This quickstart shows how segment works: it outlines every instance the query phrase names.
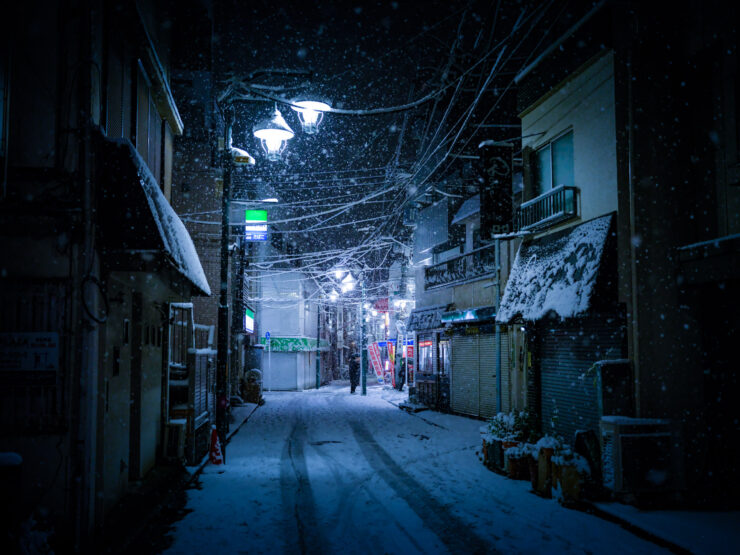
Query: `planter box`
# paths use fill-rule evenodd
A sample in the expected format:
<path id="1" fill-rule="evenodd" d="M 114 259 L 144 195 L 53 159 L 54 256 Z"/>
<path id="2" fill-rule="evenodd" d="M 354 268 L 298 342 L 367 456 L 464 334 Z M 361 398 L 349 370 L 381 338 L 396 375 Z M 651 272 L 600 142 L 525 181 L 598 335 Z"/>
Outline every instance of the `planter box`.
<path id="1" fill-rule="evenodd" d="M 529 478 L 531 483 L 531 487 L 533 492 L 538 492 L 538 460 L 532 456 L 528 456 L 526 461 L 528 466 L 529 472 Z"/>
<path id="2" fill-rule="evenodd" d="M 530 471 L 529 460 L 531 457 L 507 457 L 507 471 L 509 478 L 517 480 L 530 480 Z"/>
<path id="3" fill-rule="evenodd" d="M 552 478 L 552 469 L 551 458 L 553 454 L 553 448 L 541 448 L 539 453 L 538 464 L 538 476 L 536 493 L 541 496 L 547 498 L 551 498 Z"/>
<path id="4" fill-rule="evenodd" d="M 490 441 L 483 439 L 483 451 L 484 465 L 491 470 L 498 472 L 503 472 L 505 467 L 505 460 L 504 453 L 505 449 L 501 440 L 494 439 Z"/>
<path id="5" fill-rule="evenodd" d="M 558 497 L 562 504 L 567 505 L 576 505 L 581 499 L 581 494 L 583 487 L 584 479 L 575 466 L 552 463 L 553 486 L 558 492 Z"/>

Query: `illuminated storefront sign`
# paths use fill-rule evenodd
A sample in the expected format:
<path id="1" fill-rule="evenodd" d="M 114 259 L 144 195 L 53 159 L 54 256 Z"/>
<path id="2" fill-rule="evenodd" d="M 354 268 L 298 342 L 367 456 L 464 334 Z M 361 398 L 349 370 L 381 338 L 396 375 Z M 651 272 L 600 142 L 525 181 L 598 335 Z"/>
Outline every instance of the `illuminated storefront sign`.
<path id="1" fill-rule="evenodd" d="M 267 210 L 253 210 L 249 209 L 245 211 L 245 241 L 266 241 L 268 232 L 267 217 Z"/>
<path id="2" fill-rule="evenodd" d="M 248 308 L 246 308 L 244 318 L 244 328 L 247 333 L 254 333 L 254 312 Z"/>

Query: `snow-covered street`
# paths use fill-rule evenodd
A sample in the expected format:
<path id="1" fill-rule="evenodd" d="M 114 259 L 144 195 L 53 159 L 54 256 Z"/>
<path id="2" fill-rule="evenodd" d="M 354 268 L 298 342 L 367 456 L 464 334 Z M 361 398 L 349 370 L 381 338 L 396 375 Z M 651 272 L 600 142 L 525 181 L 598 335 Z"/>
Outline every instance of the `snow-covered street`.
<path id="1" fill-rule="evenodd" d="M 428 411 L 410 415 L 394 406 L 406 396 L 396 391 L 370 385 L 367 397 L 349 394 L 349 385 L 336 384 L 309 391 L 265 393 L 266 401 L 229 442 L 225 467 L 208 465 L 200 476 L 200 487 L 188 491 L 187 515 L 172 529 L 173 543 L 167 553 L 433 553 L 533 552 L 570 553 L 655 553 L 661 549 L 598 517 L 561 507 L 555 500 L 542 499 L 529 492 L 529 482 L 511 480 L 488 471 L 478 459 L 480 421 Z"/>

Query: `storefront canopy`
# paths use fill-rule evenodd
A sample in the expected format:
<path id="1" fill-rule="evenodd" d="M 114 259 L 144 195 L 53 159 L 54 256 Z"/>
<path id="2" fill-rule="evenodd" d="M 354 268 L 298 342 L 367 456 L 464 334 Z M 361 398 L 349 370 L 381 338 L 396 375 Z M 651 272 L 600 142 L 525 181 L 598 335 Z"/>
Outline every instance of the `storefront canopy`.
<path id="1" fill-rule="evenodd" d="M 413 310 L 409 316 L 407 323 L 407 330 L 417 332 L 436 329 L 443 327 L 442 318 L 442 314 L 447 310 L 447 305 L 438 305 L 440 306 L 424 307 Z"/>
<path id="2" fill-rule="evenodd" d="M 168 202 L 146 164 L 128 139 L 111 140 L 102 138 L 98 168 L 101 180 L 99 204 L 99 213 L 105 217 L 101 222 L 101 232 L 105 252 L 113 259 L 122 260 L 135 255 L 144 260 L 154 257 L 161 257 L 191 284 L 195 294 L 210 295 L 211 291 L 192 240 L 183 223 Z"/>
<path id="3" fill-rule="evenodd" d="M 613 215 L 609 214 L 584 223 L 559 233 L 541 237 L 521 246 L 518 252 L 502 297 L 496 321 L 500 323 L 509 323 L 515 321 L 537 321 L 552 311 L 562 319 L 582 315 L 590 308 L 612 223 Z"/>

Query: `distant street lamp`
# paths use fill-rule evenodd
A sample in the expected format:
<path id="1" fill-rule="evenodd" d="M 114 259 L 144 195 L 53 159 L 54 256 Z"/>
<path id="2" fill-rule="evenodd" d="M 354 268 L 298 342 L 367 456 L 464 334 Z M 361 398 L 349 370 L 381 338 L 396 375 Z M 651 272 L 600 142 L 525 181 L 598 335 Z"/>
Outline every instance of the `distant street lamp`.
<path id="1" fill-rule="evenodd" d="M 356 279 L 349 272 L 346 277 L 341 281 L 340 286 L 343 293 L 345 293 L 354 290 L 356 283 Z"/>
<path id="2" fill-rule="evenodd" d="M 287 145 L 287 141 L 294 137 L 294 133 L 287 123 L 278 109 L 275 109 L 272 118 L 267 118 L 256 124 L 253 128 L 253 135 L 261 141 L 261 145 L 269 161 L 278 161 Z"/>
<path id="3" fill-rule="evenodd" d="M 332 108 L 326 102 L 311 100 L 306 100 L 300 99 L 292 102 L 292 109 L 296 111 L 302 126 L 303 131 L 308 134 L 314 134 L 318 132 L 318 128 L 323 119 L 324 113 Z"/>

